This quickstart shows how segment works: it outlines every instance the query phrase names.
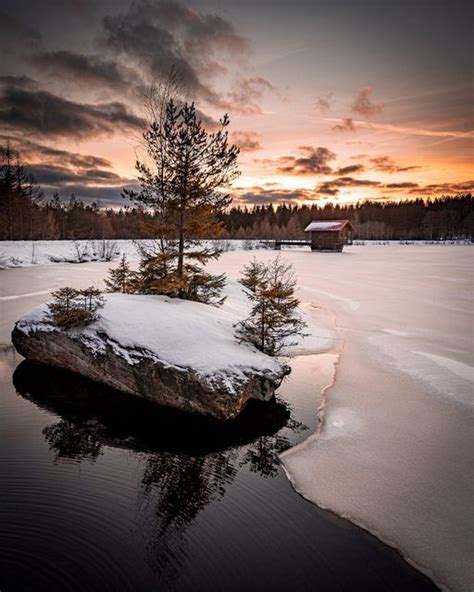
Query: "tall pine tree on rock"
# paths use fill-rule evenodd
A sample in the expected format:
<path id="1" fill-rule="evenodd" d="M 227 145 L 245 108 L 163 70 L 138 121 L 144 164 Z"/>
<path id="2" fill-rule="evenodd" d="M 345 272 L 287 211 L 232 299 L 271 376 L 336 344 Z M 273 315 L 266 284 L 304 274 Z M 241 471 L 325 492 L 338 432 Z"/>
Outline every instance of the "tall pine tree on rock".
<path id="1" fill-rule="evenodd" d="M 147 225 L 147 232 L 155 239 L 152 244 L 142 247 L 140 273 L 143 292 L 156 293 L 216 304 L 220 302 L 220 292 L 225 282 L 225 275 L 213 276 L 202 269 L 208 260 L 218 258 L 221 252 L 217 247 L 202 244 L 204 239 L 219 236 L 221 225 L 217 218 L 231 202 L 230 196 L 222 191 L 239 175 L 237 165 L 238 147 L 229 144 L 227 128 L 229 124 L 229 117 L 225 114 L 216 133 L 209 133 L 203 126 L 194 104 L 175 102 L 168 88 L 160 107 L 153 110 L 154 119 L 143 137 L 148 158 L 146 162 L 136 161 L 141 191 L 124 191 L 125 195 L 154 212 L 153 222 Z M 154 105 L 160 104 L 160 100 L 155 100 Z"/>

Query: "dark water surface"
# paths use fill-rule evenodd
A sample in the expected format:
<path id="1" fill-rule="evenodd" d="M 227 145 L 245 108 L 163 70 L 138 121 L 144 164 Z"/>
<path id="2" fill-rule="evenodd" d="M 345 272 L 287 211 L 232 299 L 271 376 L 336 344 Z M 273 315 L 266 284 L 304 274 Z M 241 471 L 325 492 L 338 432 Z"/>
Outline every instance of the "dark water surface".
<path id="1" fill-rule="evenodd" d="M 396 553 L 365 532 L 307 502 L 294 491 L 279 464 L 277 454 L 307 436 L 315 428 L 318 400 L 310 370 L 314 355 L 295 361 L 293 374 L 282 387 L 280 399 L 271 407 L 254 405 L 238 422 L 225 428 L 211 421 L 204 422 L 163 410 L 60 371 L 48 369 L 22 361 L 10 346 L 0 352 L 0 592 L 41 591 L 239 591 L 243 590 L 302 591 L 435 591 L 430 581 L 406 564 Z"/>

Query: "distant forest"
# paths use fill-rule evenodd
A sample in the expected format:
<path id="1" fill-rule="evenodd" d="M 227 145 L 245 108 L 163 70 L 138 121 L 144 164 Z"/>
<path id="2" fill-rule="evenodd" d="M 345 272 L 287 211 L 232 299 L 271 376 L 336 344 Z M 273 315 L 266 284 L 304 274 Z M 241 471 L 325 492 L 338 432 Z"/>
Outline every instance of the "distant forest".
<path id="1" fill-rule="evenodd" d="M 446 240 L 461 239 L 474 240 L 474 215 L 472 194 L 426 199 L 414 199 L 402 202 L 382 201 L 364 201 L 353 204 L 340 204 L 328 202 L 323 205 L 272 204 L 249 207 L 233 207 L 219 217 L 222 227 L 221 239 L 295 239 L 304 237 L 304 229 L 311 220 L 350 219 L 356 230 L 356 238 L 362 240 Z M 153 214 L 139 207 L 124 206 L 119 209 L 102 208 L 96 203 L 86 204 L 72 195 L 68 201 L 63 201 L 57 193 L 49 200 L 44 198 L 43 192 L 15 153 L 8 149 L 3 149 L 0 171 L 0 240 L 129 239 L 149 237 L 146 229 L 153 220 Z"/>

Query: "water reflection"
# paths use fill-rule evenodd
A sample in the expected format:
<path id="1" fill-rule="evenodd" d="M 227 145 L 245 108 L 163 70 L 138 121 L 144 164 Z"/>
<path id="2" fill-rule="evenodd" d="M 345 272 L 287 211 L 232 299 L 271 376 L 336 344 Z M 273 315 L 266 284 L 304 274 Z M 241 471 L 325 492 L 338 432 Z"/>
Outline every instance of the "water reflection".
<path id="1" fill-rule="evenodd" d="M 153 516 L 153 526 L 148 534 L 147 553 L 156 570 L 168 583 L 177 578 L 180 558 L 186 556 L 184 533 L 209 504 L 221 499 L 240 471 L 244 468 L 265 478 L 273 477 L 277 474 L 279 465 L 278 454 L 292 445 L 290 435 L 308 428 L 291 418 L 290 407 L 279 399 L 266 404 L 252 402 L 236 420 L 224 423 L 156 406 L 148 402 L 133 398 L 63 370 L 54 369 L 24 361 L 15 370 L 13 380 L 17 392 L 37 405 L 59 416 L 60 420 L 43 428 L 43 435 L 57 462 L 64 460 L 79 462 L 86 461 L 95 462 L 108 446 L 126 449 L 141 454 L 145 460 L 140 486 L 142 494 L 142 510 L 148 517 Z"/>
<path id="2" fill-rule="evenodd" d="M 14 383 L 22 397 L 11 388 L 11 375 L 19 357 L 5 355 L 0 361 L 10 371 L 3 373 L 0 460 L 2 499 L 0 506 L 0 588 L 7 590 L 121 591 L 146 592 L 152 590 L 237 592 L 254 588 L 257 581 L 264 590 L 314 590 L 316 585 L 321 592 L 350 589 L 374 592 L 401 590 L 408 592 L 434 591 L 433 585 L 367 535 L 328 516 L 295 494 L 278 465 L 277 453 L 300 439 L 305 426 L 292 420 L 292 412 L 311 426 L 315 424 L 314 380 L 303 381 L 297 370 L 313 368 L 317 360 L 294 361 L 294 373 L 284 392 L 295 403 L 294 413 L 279 400 L 270 405 L 251 406 L 237 422 L 225 425 L 180 415 L 114 392 L 69 374 L 24 362 L 15 370 Z"/>
<path id="3" fill-rule="evenodd" d="M 51 450 L 55 451 L 56 461 L 65 458 L 71 458 L 85 460 L 94 460 L 101 454 L 102 444 L 96 438 L 94 434 L 66 420 L 61 420 L 60 422 L 47 426 L 42 430 Z"/>
<path id="4" fill-rule="evenodd" d="M 307 428 L 290 419 L 290 407 L 282 400 L 274 400 L 268 403 L 252 401 L 237 419 L 224 423 L 213 419 L 193 415 L 158 406 L 145 400 L 137 399 L 66 371 L 24 361 L 15 369 L 13 383 L 19 394 L 61 417 L 63 421 L 55 427 L 49 426 L 44 433 L 52 448 L 61 456 L 78 459 L 92 457 L 95 445 L 82 431 L 95 438 L 100 444 L 140 451 L 163 451 L 198 456 L 250 443 L 260 437 L 276 454 L 283 444 L 280 440 L 277 446 L 271 437 L 285 427 L 295 431 Z"/>

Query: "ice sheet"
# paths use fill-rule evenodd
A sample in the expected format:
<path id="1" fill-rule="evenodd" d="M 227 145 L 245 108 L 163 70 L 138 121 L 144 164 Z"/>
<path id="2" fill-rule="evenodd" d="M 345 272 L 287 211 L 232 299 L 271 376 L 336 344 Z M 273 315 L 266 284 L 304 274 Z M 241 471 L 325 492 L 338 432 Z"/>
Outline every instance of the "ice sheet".
<path id="1" fill-rule="evenodd" d="M 311 260 L 298 254 L 295 261 L 303 294 L 311 294 L 323 306 L 333 309 L 345 342 L 336 371 L 335 383 L 326 393 L 325 415 L 322 430 L 282 456 L 285 467 L 296 489 L 308 499 L 364 527 L 401 551 L 407 559 L 432 577 L 443 589 L 466 592 L 474 588 L 473 558 L 474 522 L 472 507 L 474 496 L 473 478 L 474 444 L 473 417 L 473 247 L 437 249 L 426 246 L 422 248 L 363 250 L 353 247 L 338 256 L 314 254 Z M 319 289 L 311 279 L 310 264 L 317 273 Z M 460 281 L 451 282 L 453 275 Z"/>

